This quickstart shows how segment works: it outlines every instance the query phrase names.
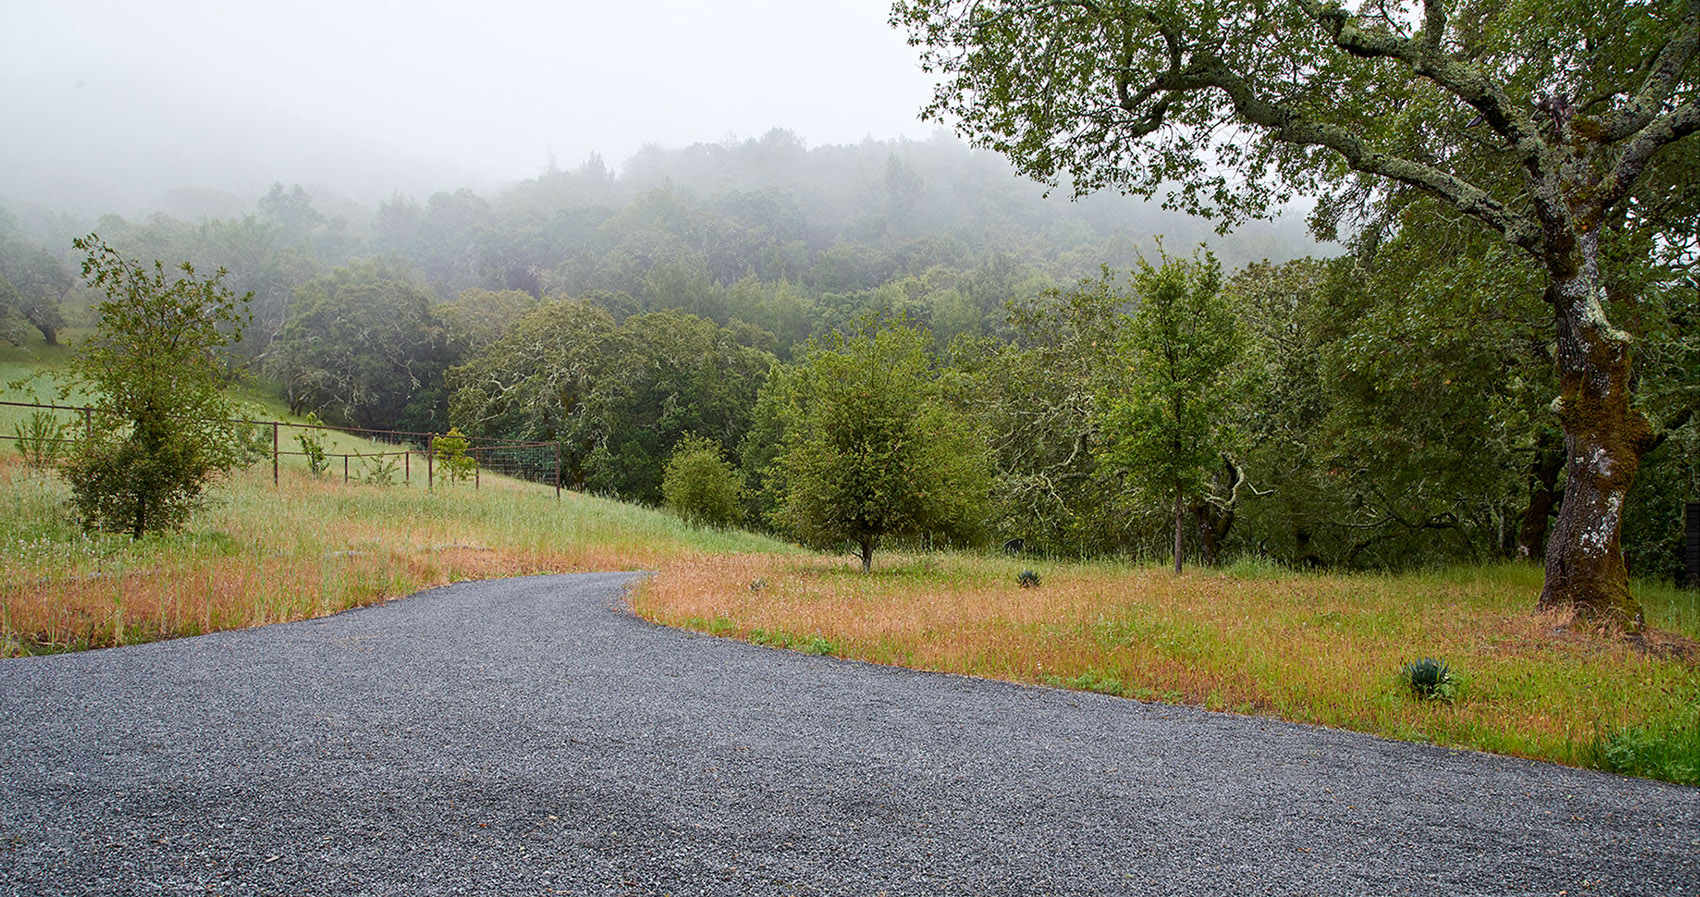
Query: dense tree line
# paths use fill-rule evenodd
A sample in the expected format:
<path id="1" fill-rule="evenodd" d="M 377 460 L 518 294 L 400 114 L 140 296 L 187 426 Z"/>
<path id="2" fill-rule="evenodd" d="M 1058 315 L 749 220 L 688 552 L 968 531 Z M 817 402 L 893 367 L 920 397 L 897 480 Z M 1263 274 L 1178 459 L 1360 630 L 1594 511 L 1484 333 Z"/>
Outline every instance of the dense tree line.
<path id="1" fill-rule="evenodd" d="M 102 219 L 100 236 L 136 258 L 186 258 L 229 270 L 228 286 L 252 295 L 253 326 L 227 353 L 279 389 L 292 407 L 344 424 L 562 443 L 566 484 L 651 504 L 668 500 L 668 465 L 711 483 L 717 520 L 738 519 L 816 544 L 851 542 L 864 555 L 897 539 L 989 545 L 1020 538 L 1028 550 L 1071 556 L 1167 556 L 1175 549 L 1210 563 L 1254 553 L 1300 567 L 1378 567 L 1540 555 L 1565 486 L 1562 434 L 1552 414 L 1554 325 L 1536 266 L 1421 200 L 1380 208 L 1381 224 L 1352 232 L 1346 257 L 1292 260 L 1268 232 L 1211 242 L 1216 259 L 1162 256 L 1151 237 L 1189 248 L 1206 236 L 1189 219 L 1143 217 L 1110 200 L 1041 203 L 995 159 L 944 141 L 806 149 L 781 131 L 755 142 L 642 152 L 618 176 L 595 160 L 574 171 L 551 171 L 488 198 L 468 191 L 392 201 L 370 214 L 322 204 L 301 187 L 275 187 L 241 220 Z M 1675 576 L 1682 500 L 1700 498 L 1700 298 L 1681 241 L 1670 241 L 1660 262 L 1629 269 L 1612 310 L 1642 346 L 1637 389 L 1660 432 L 1631 497 L 1623 541 L 1634 573 Z M 58 260 L 14 225 L 0 230 L 0 306 L 25 323 L 19 281 L 75 319 L 78 296 L 68 282 L 10 273 Z M 823 509 L 855 510 L 853 498 L 924 482 L 932 501 L 830 519 Z M 853 456 L 871 459 L 858 480 L 829 480 Z M 876 433 L 907 446 L 846 453 Z"/>

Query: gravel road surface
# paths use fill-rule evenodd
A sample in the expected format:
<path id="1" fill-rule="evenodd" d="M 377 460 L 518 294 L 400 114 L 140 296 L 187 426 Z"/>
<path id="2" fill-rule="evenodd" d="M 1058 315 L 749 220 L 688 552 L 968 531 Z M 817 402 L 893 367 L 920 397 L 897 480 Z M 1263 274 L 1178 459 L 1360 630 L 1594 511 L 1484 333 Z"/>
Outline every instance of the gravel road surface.
<path id="1" fill-rule="evenodd" d="M 0 894 L 714 894 L 981 895 L 1094 894 L 1700 894 L 1700 791 L 1511 759 L 1386 741 L 1356 734 L 1071 692 L 899 670 L 769 649 L 654 627 L 623 610 L 630 574 L 587 574 L 459 584 L 331 618 L 81 654 L 0 660 Z"/>

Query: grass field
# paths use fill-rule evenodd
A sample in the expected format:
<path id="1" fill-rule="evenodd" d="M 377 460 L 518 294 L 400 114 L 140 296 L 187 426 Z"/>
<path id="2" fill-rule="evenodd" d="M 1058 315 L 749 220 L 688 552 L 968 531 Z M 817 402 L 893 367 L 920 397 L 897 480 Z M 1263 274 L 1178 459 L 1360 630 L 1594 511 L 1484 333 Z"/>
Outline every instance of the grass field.
<path id="1" fill-rule="evenodd" d="M 638 593 L 636 610 L 657 622 L 784 647 L 887 664 L 1077 689 L 1341 727 L 1395 738 L 1608 768 L 1700 785 L 1700 673 L 1692 659 L 1660 659 L 1618 642 L 1562 628 L 1567 621 L 1533 613 L 1542 573 L 1530 565 L 1508 565 L 1395 576 L 1302 574 L 1255 565 L 1174 575 L 1168 569 L 1110 564 L 1044 563 L 962 555 L 890 557 L 870 575 L 861 575 L 847 558 L 704 557 L 675 563 Z M 1650 624 L 1700 637 L 1700 597 L 1694 592 L 1641 584 Z M 1457 672 L 1454 701 L 1417 700 L 1399 675 L 1404 665 L 1425 656 L 1443 660 Z M 1040 586 L 1023 589 L 1016 576 L 1029 565 L 1040 575 Z"/>

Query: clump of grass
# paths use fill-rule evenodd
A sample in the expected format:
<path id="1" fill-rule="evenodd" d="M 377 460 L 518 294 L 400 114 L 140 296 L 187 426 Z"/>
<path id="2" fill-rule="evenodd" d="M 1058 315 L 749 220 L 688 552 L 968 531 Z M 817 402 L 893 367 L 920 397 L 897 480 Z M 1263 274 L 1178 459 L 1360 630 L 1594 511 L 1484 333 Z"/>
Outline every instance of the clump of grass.
<path id="1" fill-rule="evenodd" d="M 750 631 L 748 639 L 752 643 L 769 647 L 793 650 L 803 653 L 818 656 L 830 656 L 837 653 L 837 646 L 831 641 L 817 634 L 805 637 L 798 637 L 782 630 L 774 631 L 755 629 Z"/>
<path id="2" fill-rule="evenodd" d="M 1116 696 L 1124 695 L 1124 685 L 1121 678 L 1101 670 L 1090 669 L 1074 677 L 1046 676 L 1043 681 L 1048 685 L 1076 690 L 1089 691 Z"/>
<path id="3" fill-rule="evenodd" d="M 1450 667 L 1444 662 L 1431 657 L 1427 657 L 1406 664 L 1401 671 L 1401 678 L 1409 690 L 1419 699 L 1451 703 L 1457 696 L 1457 686 Z"/>
<path id="4" fill-rule="evenodd" d="M 1023 588 L 1035 588 L 1039 586 L 1041 582 L 1040 576 L 1036 571 L 1030 570 L 1024 570 L 1018 574 L 1017 579 L 1018 584 Z"/>
<path id="5" fill-rule="evenodd" d="M 1660 779 L 1686 785 L 1700 785 L 1700 703 L 1688 708 L 1687 716 L 1673 725 L 1617 728 L 1597 734 L 1582 755 L 1587 764 L 1604 771 Z"/>

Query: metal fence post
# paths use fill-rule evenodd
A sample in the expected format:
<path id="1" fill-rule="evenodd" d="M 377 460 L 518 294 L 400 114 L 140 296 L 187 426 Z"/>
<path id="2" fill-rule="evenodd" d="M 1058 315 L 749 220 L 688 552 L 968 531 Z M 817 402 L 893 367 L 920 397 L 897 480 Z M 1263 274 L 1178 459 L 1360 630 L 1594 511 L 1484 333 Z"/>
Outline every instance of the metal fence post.
<path id="1" fill-rule="evenodd" d="M 274 486 L 279 485 L 279 422 L 272 422 L 273 450 L 273 462 Z"/>
<path id="2" fill-rule="evenodd" d="M 555 462 L 554 481 L 555 497 L 559 500 L 561 496 L 561 477 L 562 455 L 561 443 L 558 439 L 555 443 Z"/>
<path id="3" fill-rule="evenodd" d="M 427 459 L 427 476 L 428 492 L 434 488 L 434 447 L 435 435 L 431 435 L 428 440 Z"/>
<path id="4" fill-rule="evenodd" d="M 344 454 L 344 481 L 346 485 L 349 481 L 350 477 L 349 470 L 349 455 Z"/>

